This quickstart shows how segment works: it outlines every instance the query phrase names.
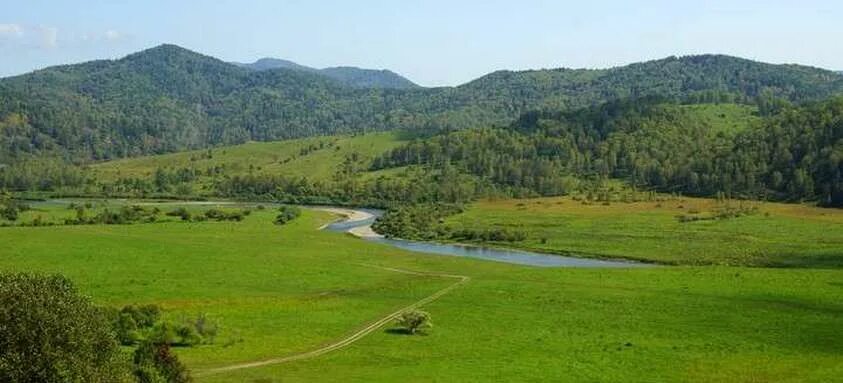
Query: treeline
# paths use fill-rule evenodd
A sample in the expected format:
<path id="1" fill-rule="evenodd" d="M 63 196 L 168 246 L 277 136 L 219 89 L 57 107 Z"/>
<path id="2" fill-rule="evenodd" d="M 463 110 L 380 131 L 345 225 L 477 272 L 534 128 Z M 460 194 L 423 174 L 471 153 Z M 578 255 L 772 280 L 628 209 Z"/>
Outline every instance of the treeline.
<path id="1" fill-rule="evenodd" d="M 94 180 L 87 176 L 83 168 L 69 164 L 59 159 L 41 158 L 36 158 L 29 156 L 24 157 L 6 164 L 0 162 L 0 189 L 19 191 L 52 191 L 68 189 L 78 190 L 94 185 Z"/>
<path id="2" fill-rule="evenodd" d="M 843 206 L 843 97 L 802 107 L 782 106 L 775 116 L 764 119 L 762 124 L 731 132 L 717 131 L 699 117 L 657 97 L 614 102 L 575 112 L 533 112 L 524 115 L 508 129 L 482 128 L 447 133 L 427 140 L 417 140 L 388 152 L 373 161 L 372 169 L 419 165 L 433 168 L 453 167 L 494 184 L 527 189 L 542 195 L 565 194 L 569 189 L 566 176 L 624 179 L 634 186 L 660 191 L 712 197 L 720 192 L 736 197 L 793 201 L 815 201 L 827 206 Z"/>
<path id="3" fill-rule="evenodd" d="M 518 242 L 527 239 L 527 233 L 523 231 L 504 228 L 490 229 L 476 229 L 464 228 L 456 229 L 444 224 L 444 219 L 449 216 L 461 213 L 463 209 L 460 205 L 434 203 L 401 206 L 391 209 L 373 223 L 372 228 L 377 232 L 390 238 L 397 238 L 415 240 L 450 240 L 464 242 Z"/>
<path id="4" fill-rule="evenodd" d="M 446 202 L 466 202 L 480 195 L 490 195 L 497 190 L 487 183 L 477 181 L 474 177 L 459 172 L 454 168 L 445 167 L 418 172 L 411 177 L 392 177 L 382 176 L 371 179 L 363 179 L 358 173 L 339 175 L 331 180 L 316 180 L 305 177 L 257 174 L 227 177 L 215 183 L 214 190 L 220 196 L 224 197 L 257 200 L 279 201 L 292 204 L 321 204 L 364 205 L 376 207 L 389 207 L 397 204 L 441 201 Z"/>

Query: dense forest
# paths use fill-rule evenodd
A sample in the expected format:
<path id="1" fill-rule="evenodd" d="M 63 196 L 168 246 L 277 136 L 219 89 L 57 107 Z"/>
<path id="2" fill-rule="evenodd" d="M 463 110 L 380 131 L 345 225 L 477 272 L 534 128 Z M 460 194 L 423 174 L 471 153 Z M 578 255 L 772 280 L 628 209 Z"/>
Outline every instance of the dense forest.
<path id="1" fill-rule="evenodd" d="M 392 89 L 349 85 L 316 72 L 285 66 L 255 70 L 224 62 L 168 44 L 119 59 L 52 68 L 0 81 L 0 188 L 12 190 L 70 190 L 76 193 L 118 195 L 192 195 L 198 178 L 212 169 L 159 169 L 149 177 L 126 177 L 106 184 L 87 175 L 83 165 L 89 161 L 176 151 L 255 140 L 264 141 L 315 135 L 397 129 L 412 131 L 418 138 L 369 160 L 349 156 L 330 180 L 246 172 L 231 174 L 213 168 L 211 189 L 216 196 L 281 200 L 293 203 L 334 203 L 388 206 L 396 203 L 463 202 L 482 196 L 561 195 L 604 180 L 618 179 L 635 189 L 704 196 L 724 195 L 747 198 L 816 202 L 828 206 L 843 206 L 843 97 L 843 77 L 829 71 L 791 65 L 769 65 L 726 56 L 693 56 L 660 60 L 605 70 L 551 70 L 495 73 L 456 88 Z M 363 173 L 391 169 L 405 170 L 370 177 Z"/>
<path id="2" fill-rule="evenodd" d="M 366 88 L 397 89 L 405 89 L 418 88 L 419 86 L 398 74 L 388 70 L 381 70 L 365 69 L 354 67 L 334 67 L 319 69 L 301 65 L 287 60 L 268 58 L 264 58 L 251 63 L 231 63 L 238 66 L 249 69 L 258 71 L 280 69 L 290 69 L 319 74 L 338 81 L 353 87 Z"/>
<path id="3" fill-rule="evenodd" d="M 641 98 L 655 95 L 677 101 L 699 101 L 727 96 L 737 103 L 754 103 L 759 96 L 799 103 L 823 99 L 843 91 L 843 78 L 833 72 L 801 66 L 765 64 L 727 56 L 716 55 L 675 57 L 605 70 L 582 70 L 562 69 L 518 72 L 499 71 L 458 87 L 407 89 L 381 89 L 352 86 L 324 75 L 285 68 L 256 71 L 208 57 L 171 45 L 163 45 L 116 60 L 106 60 L 51 68 L 0 80 L 0 164 L 9 165 L 33 155 L 48 155 L 74 163 L 169 152 L 219 145 L 317 135 L 399 129 L 431 130 L 505 126 L 527 111 L 572 111 L 612 100 Z"/>
<path id="4" fill-rule="evenodd" d="M 745 198 L 796 201 L 812 200 L 828 206 L 843 206 L 843 97 L 800 107 L 784 106 L 759 124 L 734 131 L 720 130 L 680 106 L 655 98 L 613 102 L 573 112 L 534 112 L 525 114 L 508 129 L 490 128 L 462 130 L 416 141 L 390 151 L 375 160 L 372 165 L 374 169 L 414 165 L 436 168 L 451 167 L 499 185 L 525 189 L 541 195 L 566 194 L 567 177 L 621 179 L 636 187 L 665 192 L 705 196 L 725 195 Z"/>

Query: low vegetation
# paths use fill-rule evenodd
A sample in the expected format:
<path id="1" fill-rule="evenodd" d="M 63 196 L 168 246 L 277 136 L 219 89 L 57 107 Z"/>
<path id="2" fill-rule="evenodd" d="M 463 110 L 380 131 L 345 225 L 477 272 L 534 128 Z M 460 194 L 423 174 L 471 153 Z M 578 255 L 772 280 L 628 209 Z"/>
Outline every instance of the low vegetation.
<path id="1" fill-rule="evenodd" d="M 396 318 L 396 323 L 402 330 L 411 335 L 417 334 L 419 332 L 433 327 L 430 314 L 424 311 L 418 310 L 410 310 L 402 313 Z"/>
<path id="2" fill-rule="evenodd" d="M 295 206 L 284 205 L 279 208 L 279 213 L 276 217 L 274 221 L 276 225 L 283 225 L 297 218 L 301 215 L 301 209 Z"/>

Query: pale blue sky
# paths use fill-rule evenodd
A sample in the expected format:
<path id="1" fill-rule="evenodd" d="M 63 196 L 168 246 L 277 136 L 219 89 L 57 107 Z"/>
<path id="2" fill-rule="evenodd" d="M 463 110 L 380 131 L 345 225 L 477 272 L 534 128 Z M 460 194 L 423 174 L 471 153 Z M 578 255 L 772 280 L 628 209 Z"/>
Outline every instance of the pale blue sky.
<path id="1" fill-rule="evenodd" d="M 777 63 L 798 63 L 843 70 L 843 49 L 839 48 L 843 30 L 843 4 L 840 0 L 768 1 L 715 0 L 711 1 L 544 1 L 376 0 L 330 1 L 267 0 L 141 1 L 0 0 L 0 77 L 16 74 L 47 66 L 103 58 L 114 58 L 162 43 L 172 43 L 229 61 L 250 61 L 267 56 L 283 58 L 316 67 L 343 65 L 392 69 L 423 85 L 457 85 L 498 69 L 527 69 L 561 67 L 606 67 L 668 56 L 701 53 L 723 53 Z"/>

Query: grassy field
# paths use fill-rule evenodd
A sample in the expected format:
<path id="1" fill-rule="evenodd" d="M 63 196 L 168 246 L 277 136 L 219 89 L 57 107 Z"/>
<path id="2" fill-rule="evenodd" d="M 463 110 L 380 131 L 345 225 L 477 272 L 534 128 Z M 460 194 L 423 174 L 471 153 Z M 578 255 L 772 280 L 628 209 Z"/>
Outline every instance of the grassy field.
<path id="1" fill-rule="evenodd" d="M 720 202 L 711 199 L 675 198 L 657 202 L 613 203 L 607 206 L 599 202 L 586 204 L 568 197 L 515 200 L 483 201 L 471 205 L 466 212 L 449 218 L 446 223 L 453 228 L 504 228 L 527 231 L 527 241 L 505 244 L 505 246 L 553 253 L 623 258 L 673 264 L 693 265 L 714 264 L 726 265 L 836 267 L 843 266 L 843 211 L 791 204 L 744 202 Z M 683 222 L 679 217 L 712 217 L 727 207 L 758 208 L 755 212 L 741 217 Z"/>
<path id="2" fill-rule="evenodd" d="M 343 162 L 348 156 L 355 155 L 363 162 L 370 160 L 375 156 L 401 144 L 407 139 L 404 133 L 396 132 L 386 132 L 354 136 L 337 136 L 319 137 L 271 142 L 252 142 L 240 145 L 170 154 L 125 159 L 100 163 L 91 166 L 91 176 L 100 181 L 113 181 L 119 178 L 128 177 L 149 178 L 159 168 L 186 169 L 195 169 L 207 174 L 209 169 L 218 168 L 224 175 L 239 175 L 251 173 L 296 176 L 307 176 L 314 179 L 330 179 Z M 211 176 L 206 176 L 199 179 L 199 185 L 210 182 Z"/>
<path id="3" fill-rule="evenodd" d="M 761 122 L 761 118 L 757 116 L 757 108 L 744 105 L 732 104 L 704 104 L 682 105 L 676 107 L 691 116 L 694 121 L 698 121 L 705 125 L 710 126 L 713 133 L 735 134 Z"/>
<path id="4" fill-rule="evenodd" d="M 425 307 L 433 316 L 435 327 L 425 336 L 398 335 L 383 329 L 342 350 L 314 359 L 201 377 L 199 382 L 420 381 L 635 381 L 829 382 L 843 375 L 843 270 L 718 267 L 664 267 L 641 269 L 543 269 L 467 259 L 410 253 L 343 235 L 315 230 L 332 218 L 325 213 L 310 211 L 286 226 L 273 225 L 274 210 L 256 210 L 242 222 L 166 222 L 150 224 L 0 228 L 0 270 L 60 272 L 72 278 L 84 292 L 101 304 L 160 303 L 170 318 L 206 313 L 224 325 L 216 344 L 176 350 L 193 371 L 298 353 L 338 339 L 398 308 L 403 307 L 453 282 L 444 279 L 391 272 L 371 265 L 470 276 L 473 280 Z M 517 202 L 499 202 L 492 205 L 510 214 L 523 214 Z M 526 209 L 547 210 L 574 206 L 569 202 L 551 206 L 532 201 Z M 836 225 L 836 218 L 818 214 L 814 219 Z M 465 214 L 477 214 L 482 203 Z M 785 217 L 785 206 L 775 212 Z"/>

